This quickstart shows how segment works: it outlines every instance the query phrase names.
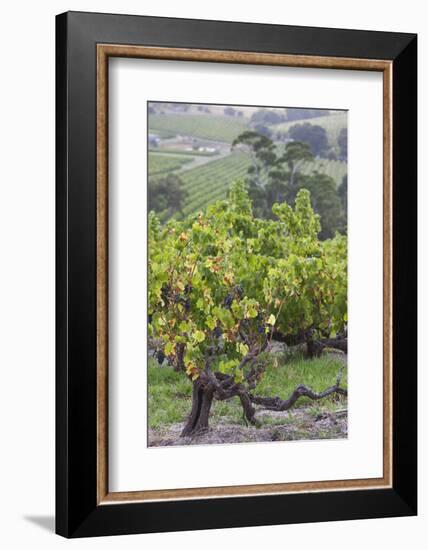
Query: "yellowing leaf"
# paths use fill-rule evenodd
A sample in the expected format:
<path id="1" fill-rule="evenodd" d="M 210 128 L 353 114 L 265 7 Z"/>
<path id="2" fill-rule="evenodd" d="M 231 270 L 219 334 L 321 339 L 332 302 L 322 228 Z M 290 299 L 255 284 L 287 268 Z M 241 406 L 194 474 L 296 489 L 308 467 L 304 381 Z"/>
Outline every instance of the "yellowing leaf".
<path id="1" fill-rule="evenodd" d="M 215 328 L 216 324 L 216 320 L 211 316 L 209 316 L 205 321 L 207 326 L 212 330 Z"/>
<path id="2" fill-rule="evenodd" d="M 192 361 L 188 361 L 186 364 L 186 373 L 190 376 L 195 369 L 195 365 Z"/>
<path id="3" fill-rule="evenodd" d="M 184 290 L 185 286 L 183 282 L 181 281 L 177 281 L 176 285 L 178 289 L 182 292 Z"/>
<path id="4" fill-rule="evenodd" d="M 247 312 L 246 317 L 249 318 L 253 318 L 257 317 L 258 312 L 257 311 L 255 308 L 250 307 Z"/>
<path id="5" fill-rule="evenodd" d="M 244 379 L 244 373 L 240 370 L 239 370 L 235 373 L 234 378 L 235 383 L 242 383 Z"/>
<path id="6" fill-rule="evenodd" d="M 193 335 L 194 338 L 196 342 L 200 343 L 204 341 L 205 339 L 205 333 L 199 330 L 197 330 Z"/>
<path id="7" fill-rule="evenodd" d="M 243 356 L 244 356 L 248 353 L 249 349 L 247 345 L 241 342 L 239 343 L 237 343 L 236 348 L 239 353 Z"/>
<path id="8" fill-rule="evenodd" d="M 164 354 L 168 356 L 171 355 L 174 351 L 175 346 L 172 342 L 168 342 L 165 346 L 164 352 L 166 353 Z"/>
<path id="9" fill-rule="evenodd" d="M 190 325 L 189 323 L 185 321 L 181 321 L 180 325 L 179 326 L 180 331 L 185 332 L 189 331 Z"/>
<path id="10" fill-rule="evenodd" d="M 276 319 L 274 315 L 272 313 L 267 321 L 267 323 L 273 326 L 274 324 L 275 326 Z"/>
<path id="11" fill-rule="evenodd" d="M 224 284 L 230 285 L 232 284 L 234 280 L 234 276 L 233 273 L 229 272 L 227 273 L 225 273 L 223 280 L 226 283 Z"/>

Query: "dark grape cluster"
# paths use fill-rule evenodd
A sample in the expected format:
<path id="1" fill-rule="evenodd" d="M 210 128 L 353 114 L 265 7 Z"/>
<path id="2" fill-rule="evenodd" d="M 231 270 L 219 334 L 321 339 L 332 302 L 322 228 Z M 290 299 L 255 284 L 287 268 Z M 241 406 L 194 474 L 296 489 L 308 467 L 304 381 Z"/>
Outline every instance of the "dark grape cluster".
<path id="1" fill-rule="evenodd" d="M 175 303 L 179 303 L 183 305 L 186 312 L 188 312 L 190 309 L 190 298 L 182 295 L 177 294 L 176 296 L 175 294 L 174 301 Z"/>
<path id="2" fill-rule="evenodd" d="M 169 285 L 167 284 L 165 285 L 163 285 L 161 289 L 161 297 L 164 303 L 167 304 L 169 303 L 171 295 L 171 289 Z"/>
<path id="3" fill-rule="evenodd" d="M 259 334 L 265 334 L 266 325 L 265 324 L 263 320 L 263 316 L 261 312 L 259 311 L 255 319 L 257 323 L 257 330 Z"/>
<path id="4" fill-rule="evenodd" d="M 226 309 L 230 309 L 233 302 L 234 297 L 233 294 L 228 294 L 225 298 L 223 302 L 223 304 Z"/>
<path id="5" fill-rule="evenodd" d="M 155 355 L 160 366 L 161 365 L 165 359 L 165 354 L 163 350 L 159 349 L 159 351 L 158 349 Z"/>
<path id="6" fill-rule="evenodd" d="M 213 331 L 213 334 L 218 338 L 222 335 L 222 331 L 220 327 L 217 326 Z"/>
<path id="7" fill-rule="evenodd" d="M 233 288 L 230 293 L 226 296 L 223 302 L 223 306 L 227 309 L 230 309 L 234 299 L 238 297 L 239 300 L 243 298 L 244 294 L 244 292 L 243 288 L 241 284 L 236 284 Z"/>
<path id="8" fill-rule="evenodd" d="M 190 300 L 189 295 L 193 289 L 191 285 L 187 284 L 184 289 L 184 295 L 174 293 L 169 284 L 164 284 L 161 289 L 161 297 L 166 306 L 172 303 L 178 304 L 182 304 L 187 313 L 190 309 Z"/>
<path id="9" fill-rule="evenodd" d="M 250 328 L 250 323 L 248 319 L 244 319 L 241 321 L 241 325 L 242 329 L 247 330 Z"/>
<path id="10" fill-rule="evenodd" d="M 243 299 L 242 298 L 244 294 L 244 291 L 242 285 L 239 284 L 235 286 L 234 289 L 236 295 L 239 299 Z"/>

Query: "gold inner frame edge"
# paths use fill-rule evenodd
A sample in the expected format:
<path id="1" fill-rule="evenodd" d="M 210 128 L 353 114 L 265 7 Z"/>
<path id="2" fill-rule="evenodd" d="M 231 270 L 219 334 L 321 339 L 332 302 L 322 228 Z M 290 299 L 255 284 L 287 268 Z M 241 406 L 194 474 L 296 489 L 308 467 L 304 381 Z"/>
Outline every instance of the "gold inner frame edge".
<path id="1" fill-rule="evenodd" d="M 97 256 L 97 365 L 97 505 L 131 502 L 236 497 L 275 494 L 386 488 L 392 485 L 392 172 L 392 61 L 364 59 L 215 50 L 119 45 L 121 44 L 97 44 L 97 85 L 96 104 L 97 130 L 96 134 L 97 166 L 96 186 L 97 208 L 96 218 L 97 228 L 96 252 Z M 177 489 L 132 491 L 126 492 L 109 492 L 108 485 L 108 61 L 109 57 L 126 57 L 152 59 L 226 63 L 351 70 L 376 71 L 383 73 L 383 477 L 379 478 L 265 484 Z"/>

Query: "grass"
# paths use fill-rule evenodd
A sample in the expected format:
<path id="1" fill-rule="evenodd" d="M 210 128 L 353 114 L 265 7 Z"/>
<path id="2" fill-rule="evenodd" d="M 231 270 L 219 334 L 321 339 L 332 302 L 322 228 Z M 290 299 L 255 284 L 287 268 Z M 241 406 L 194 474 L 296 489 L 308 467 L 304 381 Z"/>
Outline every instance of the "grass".
<path id="1" fill-rule="evenodd" d="M 244 120 L 230 117 L 214 115 L 168 114 L 153 114 L 149 116 L 149 131 L 157 134 L 164 138 L 179 135 L 191 136 L 197 138 L 230 143 L 249 126 Z"/>
<path id="2" fill-rule="evenodd" d="M 321 391 L 335 383 L 337 374 L 343 363 L 340 357 L 335 357 L 331 355 L 324 355 L 319 358 L 308 360 L 298 355 L 285 362 L 277 361 L 281 366 L 271 368 L 267 370 L 265 375 L 261 382 L 257 387 L 254 393 L 259 395 L 270 396 L 279 396 L 284 399 L 289 396 L 295 387 L 299 384 L 303 384 L 310 387 L 316 391 Z M 322 403 L 322 407 L 328 406 L 329 403 L 334 405 L 335 398 L 328 398 L 319 402 L 313 402 L 309 398 L 303 397 L 296 403 L 295 408 L 304 407 L 310 403 L 318 406 Z M 342 386 L 346 388 L 347 384 L 345 372 L 342 381 Z"/>
<path id="3" fill-rule="evenodd" d="M 192 161 L 191 157 L 183 155 L 166 155 L 155 153 L 149 152 L 149 175 L 151 176 L 170 173 L 180 169 L 184 164 Z"/>
<path id="4" fill-rule="evenodd" d="M 265 396 L 279 396 L 286 399 L 298 384 L 304 384 L 317 391 L 321 391 L 334 384 L 339 369 L 342 365 L 342 359 L 327 355 L 313 360 L 306 360 L 298 356 L 282 361 L 280 356 L 278 362 L 281 366 L 268 368 L 263 379 L 254 393 Z M 183 374 L 177 373 L 168 367 L 159 367 L 155 361 L 150 358 L 148 369 L 148 411 L 149 427 L 154 429 L 185 421 L 191 407 L 191 384 Z M 244 424 L 241 407 L 237 397 L 229 401 L 214 401 L 210 419 Z M 310 408 L 310 414 L 315 416 L 324 411 L 333 411 L 342 406 L 334 395 L 318 402 L 311 401 L 307 398 L 302 398 L 296 403 L 294 408 Z M 287 423 L 284 417 L 276 419 L 272 417 L 263 417 L 263 423 L 272 425 Z M 346 387 L 346 378 L 345 373 L 342 382 L 342 387 Z"/>
<path id="5" fill-rule="evenodd" d="M 155 361 L 149 358 L 148 373 L 148 406 L 149 428 L 157 428 L 166 425 L 184 421 L 190 410 L 191 402 L 191 383 L 183 374 L 177 373 L 170 368 L 166 367 L 159 367 Z"/>
<path id="6" fill-rule="evenodd" d="M 347 112 L 339 112 L 326 116 L 322 116 L 309 119 L 285 122 L 271 127 L 272 130 L 276 131 L 287 132 L 291 126 L 298 124 L 309 123 L 313 125 L 318 125 L 324 128 L 326 131 L 329 142 L 332 146 L 337 146 L 337 139 L 341 129 L 347 127 Z"/>

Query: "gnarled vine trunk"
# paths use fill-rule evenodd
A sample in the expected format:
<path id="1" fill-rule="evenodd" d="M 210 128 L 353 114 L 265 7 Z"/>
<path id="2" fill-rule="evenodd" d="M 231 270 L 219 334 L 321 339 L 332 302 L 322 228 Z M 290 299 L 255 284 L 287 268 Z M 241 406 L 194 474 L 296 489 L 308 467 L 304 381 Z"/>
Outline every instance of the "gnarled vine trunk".
<path id="1" fill-rule="evenodd" d="M 289 346 L 296 346 L 302 344 L 306 344 L 306 356 L 309 358 L 319 357 L 325 348 L 333 348 L 341 351 L 347 354 L 348 344 L 347 336 L 339 336 L 335 338 L 314 338 L 311 331 L 302 331 L 297 334 L 284 334 L 279 331 L 275 330 L 273 334 L 273 340 L 285 343 Z"/>
<path id="2" fill-rule="evenodd" d="M 250 394 L 249 396 L 252 403 L 260 405 L 269 410 L 276 411 L 285 411 L 291 408 L 298 399 L 304 396 L 309 398 L 312 400 L 319 400 L 333 394 L 337 394 L 347 396 L 347 390 L 340 387 L 340 384 L 343 372 L 343 367 L 339 372 L 337 376 L 336 384 L 320 392 L 315 392 L 309 387 L 302 385 L 297 386 L 288 399 L 283 400 L 279 397 L 265 397 L 255 396 Z"/>
<path id="3" fill-rule="evenodd" d="M 260 397 L 249 393 L 249 389 L 243 384 L 234 382 L 234 377 L 220 373 L 212 373 L 208 370 L 199 378 L 193 382 L 191 411 L 181 433 L 181 437 L 200 435 L 207 431 L 209 426 L 209 417 L 212 405 L 214 399 L 221 400 L 227 400 L 237 396 L 240 400 L 244 418 L 249 424 L 256 424 L 254 404 L 273 411 L 285 411 L 292 407 L 299 398 L 304 396 L 314 400 L 319 400 L 333 394 L 347 396 L 347 391 L 340 387 L 343 371 L 341 367 L 337 376 L 336 383 L 323 391 L 318 393 L 303 385 L 298 385 L 288 399 L 283 400 L 279 397 Z M 251 388 L 251 374 L 247 378 L 247 382 Z"/>
<path id="4" fill-rule="evenodd" d="M 200 380 L 193 381 L 192 398 L 192 407 L 188 418 L 182 431 L 181 436 L 189 436 L 203 433 L 208 429 L 209 417 L 214 394 L 214 388 L 205 386 Z"/>

